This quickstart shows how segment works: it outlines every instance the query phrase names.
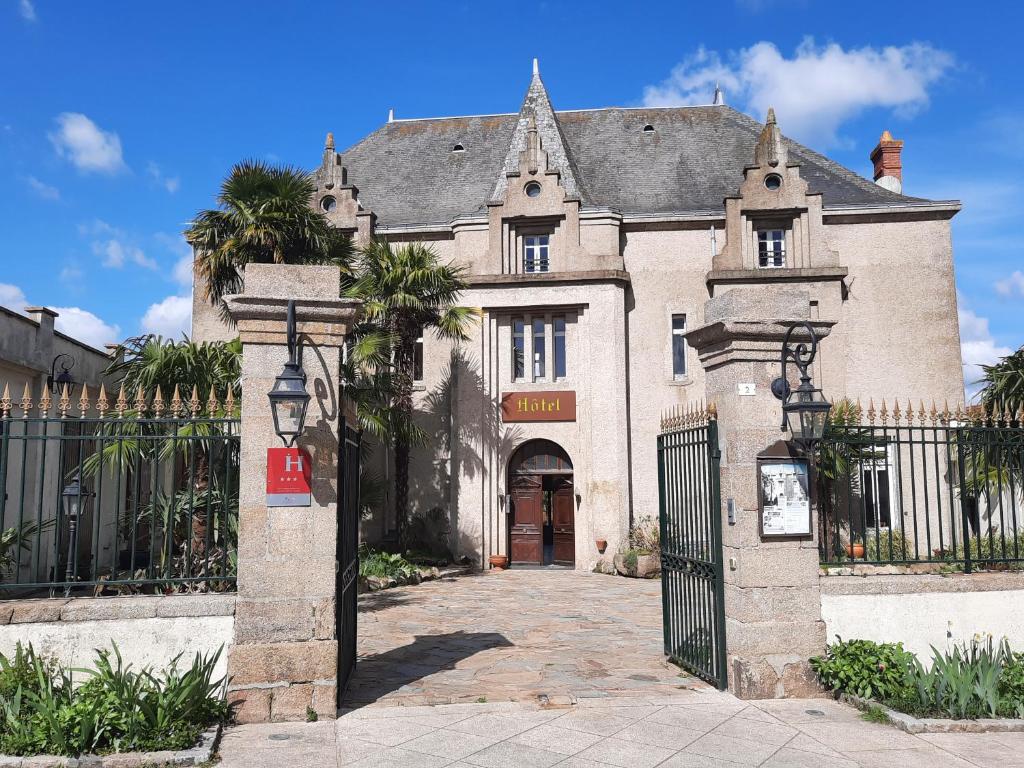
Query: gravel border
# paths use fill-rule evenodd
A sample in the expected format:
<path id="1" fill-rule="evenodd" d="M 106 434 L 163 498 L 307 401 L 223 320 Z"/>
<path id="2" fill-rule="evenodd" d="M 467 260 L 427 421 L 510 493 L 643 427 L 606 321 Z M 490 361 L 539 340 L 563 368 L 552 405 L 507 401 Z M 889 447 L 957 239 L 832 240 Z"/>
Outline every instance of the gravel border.
<path id="1" fill-rule="evenodd" d="M 843 693 L 837 698 L 864 711 L 871 709 L 881 709 L 885 714 L 892 725 L 901 730 L 910 734 L 933 733 L 984 733 L 1007 732 L 1024 732 L 1024 719 L 1003 719 L 997 718 L 970 720 L 962 720 L 931 718 L 918 718 L 892 709 L 873 700 L 868 700 L 849 694 Z"/>
<path id="2" fill-rule="evenodd" d="M 84 755 L 78 758 L 49 755 L 25 756 L 27 757 L 0 755 L 0 768 L 163 768 L 167 766 L 201 766 L 212 760 L 221 735 L 221 726 L 219 725 L 202 732 L 198 745 L 188 750 L 174 751 L 115 753 L 107 755 Z"/>

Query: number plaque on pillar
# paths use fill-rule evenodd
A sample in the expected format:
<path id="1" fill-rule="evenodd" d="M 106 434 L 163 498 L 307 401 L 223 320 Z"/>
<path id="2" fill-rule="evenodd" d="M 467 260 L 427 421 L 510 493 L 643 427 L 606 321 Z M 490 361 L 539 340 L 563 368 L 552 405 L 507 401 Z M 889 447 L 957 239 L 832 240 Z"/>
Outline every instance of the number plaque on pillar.
<path id="1" fill-rule="evenodd" d="M 807 458 L 793 453 L 789 445 L 780 441 L 761 453 L 757 458 L 758 498 L 760 537 L 765 538 L 804 538 L 812 536 L 811 494 L 809 463 Z"/>
<path id="2" fill-rule="evenodd" d="M 310 487 L 311 463 L 309 455 L 300 448 L 290 448 L 276 447 L 267 449 L 267 472 L 266 505 L 270 507 L 290 507 L 311 506 L 311 491 Z"/>

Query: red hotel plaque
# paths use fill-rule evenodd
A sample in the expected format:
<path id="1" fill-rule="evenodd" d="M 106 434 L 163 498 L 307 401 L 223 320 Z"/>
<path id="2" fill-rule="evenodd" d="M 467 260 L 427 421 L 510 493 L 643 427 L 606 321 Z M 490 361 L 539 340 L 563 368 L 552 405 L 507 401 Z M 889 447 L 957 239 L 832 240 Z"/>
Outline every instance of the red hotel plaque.
<path id="1" fill-rule="evenodd" d="M 502 422 L 574 422 L 576 418 L 576 391 L 566 391 L 547 391 L 513 392 L 505 393 L 502 397 L 501 404 Z"/>
<path id="2" fill-rule="evenodd" d="M 285 506 L 290 507 L 311 506 L 310 480 L 311 476 L 311 461 L 309 456 L 304 450 L 295 447 L 289 448 L 276 447 L 267 449 L 267 469 L 266 506 L 271 507 Z"/>

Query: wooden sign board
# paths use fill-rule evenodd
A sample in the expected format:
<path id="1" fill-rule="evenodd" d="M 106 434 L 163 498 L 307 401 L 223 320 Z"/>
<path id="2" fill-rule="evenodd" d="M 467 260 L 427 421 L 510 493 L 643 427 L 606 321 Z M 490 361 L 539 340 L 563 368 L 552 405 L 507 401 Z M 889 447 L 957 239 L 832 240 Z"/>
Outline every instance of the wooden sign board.
<path id="1" fill-rule="evenodd" d="M 576 418 L 576 391 L 567 390 L 565 391 L 541 391 L 504 393 L 501 402 L 502 422 L 574 422 Z"/>

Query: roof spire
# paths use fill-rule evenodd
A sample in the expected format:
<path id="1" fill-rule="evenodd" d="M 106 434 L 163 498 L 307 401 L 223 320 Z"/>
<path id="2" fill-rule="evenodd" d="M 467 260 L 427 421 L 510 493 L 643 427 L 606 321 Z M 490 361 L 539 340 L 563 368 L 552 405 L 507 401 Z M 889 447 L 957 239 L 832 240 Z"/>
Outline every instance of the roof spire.
<path id="1" fill-rule="evenodd" d="M 389 108 L 388 113 L 387 123 L 393 123 L 394 121 L 394 110 L 393 108 Z"/>
<path id="2" fill-rule="evenodd" d="M 725 105 L 724 94 L 717 81 L 716 82 L 712 104 L 716 106 Z"/>
<path id="3" fill-rule="evenodd" d="M 330 151 L 334 151 L 335 147 L 333 132 L 328 132 L 326 136 L 325 150 Z"/>
<path id="4" fill-rule="evenodd" d="M 769 107 L 765 125 L 759 137 L 755 148 L 754 159 L 755 164 L 759 166 L 768 165 L 772 167 L 776 167 L 786 162 L 786 151 L 782 141 L 782 137 L 777 125 L 775 113 L 773 107 Z"/>
<path id="5" fill-rule="evenodd" d="M 532 67 L 532 72 L 533 76 L 539 76 L 539 65 L 538 58 L 534 57 Z"/>

